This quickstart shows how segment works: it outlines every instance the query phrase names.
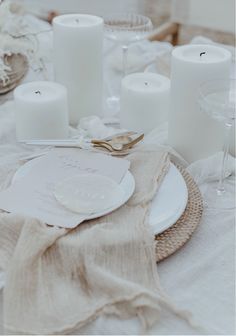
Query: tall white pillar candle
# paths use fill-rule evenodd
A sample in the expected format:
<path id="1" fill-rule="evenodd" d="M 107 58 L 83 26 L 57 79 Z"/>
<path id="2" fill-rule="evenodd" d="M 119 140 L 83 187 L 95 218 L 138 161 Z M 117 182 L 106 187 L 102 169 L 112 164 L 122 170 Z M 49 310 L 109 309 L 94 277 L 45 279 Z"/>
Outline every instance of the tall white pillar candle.
<path id="1" fill-rule="evenodd" d="M 99 17 L 89 15 L 71 14 L 56 17 L 53 21 L 54 39 L 54 66 L 55 80 L 60 83 L 66 86 L 68 90 L 69 114 L 70 124 L 77 125 L 81 117 L 97 114 L 101 114 L 102 108 L 102 70 L 103 38 L 103 19 Z"/>
<path id="2" fill-rule="evenodd" d="M 65 87 L 57 83 L 44 81 L 32 82 L 20 85 L 14 91 L 15 110 L 16 130 L 16 136 L 18 141 L 36 139 L 65 139 L 68 135 L 68 116 L 67 95 L 67 91 Z"/>
<path id="3" fill-rule="evenodd" d="M 121 127 L 134 131 L 145 133 L 147 133 L 168 119 L 169 101 L 170 80 L 166 77 L 152 73 L 137 73 L 126 76 L 122 81 L 121 98 L 121 106 L 120 117 Z"/>
<path id="4" fill-rule="evenodd" d="M 169 121 L 169 144 L 174 148 L 189 162 L 204 158 L 222 149 L 224 132 L 222 124 L 213 119 L 201 110 L 198 105 L 199 88 L 201 84 L 209 80 L 229 78 L 230 74 L 231 60 L 231 54 L 226 49 L 210 45 L 186 45 L 175 48 L 172 53 L 171 78 L 170 110 Z"/>

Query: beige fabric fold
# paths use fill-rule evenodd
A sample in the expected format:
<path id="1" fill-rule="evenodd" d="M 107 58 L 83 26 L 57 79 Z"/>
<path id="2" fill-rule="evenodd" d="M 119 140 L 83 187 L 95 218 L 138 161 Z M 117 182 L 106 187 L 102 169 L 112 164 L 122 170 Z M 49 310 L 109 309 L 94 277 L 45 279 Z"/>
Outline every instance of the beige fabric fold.
<path id="1" fill-rule="evenodd" d="M 160 287 L 155 261 L 155 254 L 154 237 L 147 222 L 150 203 L 169 167 L 168 153 L 160 149 L 153 151 L 142 151 L 130 154 L 127 158 L 131 161 L 131 171 L 134 176 L 136 183 L 135 193 L 128 203 L 111 214 L 85 223 L 70 231 L 53 227 L 49 227 L 37 220 L 12 214 L 0 214 L 0 267 L 6 271 L 6 284 L 4 290 L 4 324 L 7 332 L 29 334 L 53 334 L 72 333 L 74 329 L 84 326 L 101 314 L 114 314 L 123 318 L 138 316 L 143 328 L 148 328 L 157 321 L 160 309 L 168 309 L 168 303 Z"/>

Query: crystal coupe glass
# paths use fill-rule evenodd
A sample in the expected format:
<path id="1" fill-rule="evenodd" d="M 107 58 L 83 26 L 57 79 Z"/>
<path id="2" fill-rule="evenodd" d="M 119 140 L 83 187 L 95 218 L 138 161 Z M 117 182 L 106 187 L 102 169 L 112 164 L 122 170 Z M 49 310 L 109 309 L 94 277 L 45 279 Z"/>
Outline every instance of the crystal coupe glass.
<path id="1" fill-rule="evenodd" d="M 222 158 L 221 167 L 221 171 L 218 186 L 211 185 L 208 187 L 213 189 L 207 194 L 211 197 L 206 202 L 208 208 L 227 209 L 235 209 L 235 181 L 229 181 L 229 183 L 225 183 L 229 148 L 230 140 L 230 135 L 232 131 L 232 126 L 235 121 L 236 111 L 236 96 L 235 79 L 223 80 L 215 80 L 207 82 L 201 85 L 199 93 L 199 102 L 200 108 L 208 114 L 212 118 L 224 123 L 225 129 L 225 138 Z"/>
<path id="2" fill-rule="evenodd" d="M 110 40 L 116 43 L 121 45 L 122 49 L 122 78 L 127 74 L 127 65 L 128 51 L 130 44 L 137 42 L 145 38 L 152 29 L 153 27 L 151 20 L 147 17 L 142 15 L 131 13 L 117 13 L 104 17 L 105 37 Z M 114 109 L 119 110 L 119 96 L 113 95 L 107 99 L 107 105 L 111 108 L 113 107 Z"/>

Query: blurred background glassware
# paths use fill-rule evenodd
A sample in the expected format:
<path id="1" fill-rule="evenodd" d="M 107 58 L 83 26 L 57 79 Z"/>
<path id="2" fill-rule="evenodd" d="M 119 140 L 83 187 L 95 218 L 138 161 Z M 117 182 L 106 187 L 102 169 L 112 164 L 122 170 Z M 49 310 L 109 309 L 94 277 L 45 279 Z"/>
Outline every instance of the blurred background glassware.
<path id="1" fill-rule="evenodd" d="M 5 71 L 5 75 L 4 78 L 0 79 L 0 94 L 4 94 L 9 92 L 15 88 L 21 81 L 23 79 L 27 72 L 29 67 L 27 58 L 25 55 L 18 53 L 13 53 L 10 55 L 4 55 L 3 57 L 3 61 L 4 63 L 9 69 Z"/>
<path id="2" fill-rule="evenodd" d="M 22 50 L 22 54 L 26 56 L 28 61 L 29 66 L 35 73 L 40 72 L 44 70 L 44 65 L 41 59 L 38 55 L 39 55 L 39 34 L 50 32 L 52 30 L 45 30 L 39 31 L 36 29 L 31 31 L 27 29 L 25 31 L 21 31 L 16 34 L 12 35 L 13 41 L 14 39 L 17 43 L 21 45 Z"/>
<path id="3" fill-rule="evenodd" d="M 46 30 L 37 30 L 30 32 L 19 32 L 16 34 L 10 36 L 10 47 L 1 57 L 1 61 L 4 63 L 5 67 L 1 73 L 0 84 L 0 94 L 5 94 L 13 90 L 23 79 L 26 75 L 29 69 L 31 70 L 31 73 L 35 73 L 36 78 L 40 77 L 44 80 L 48 80 L 48 75 L 44 60 L 39 52 L 39 35 L 46 33 L 51 32 L 51 28 Z"/>
<path id="4" fill-rule="evenodd" d="M 201 85 L 199 92 L 199 107 L 212 118 L 224 123 L 225 127 L 225 138 L 219 183 L 216 189 L 213 184 L 208 187 L 214 190 L 207 194 L 211 197 L 205 201 L 208 208 L 225 209 L 235 209 L 235 180 L 230 183 L 225 183 L 230 140 L 233 125 L 235 121 L 236 113 L 236 96 L 235 79 L 222 80 L 216 80 L 207 82 Z"/>
<path id="5" fill-rule="evenodd" d="M 139 14 L 129 13 L 116 13 L 104 17 L 104 21 L 105 37 L 116 44 L 120 44 L 122 48 L 122 78 L 126 75 L 127 71 L 127 67 L 128 51 L 130 44 L 135 43 L 147 37 L 153 28 L 151 20 L 147 17 Z M 106 102 L 109 109 L 118 112 L 120 107 L 120 98 L 117 94 L 112 96 L 108 97 Z"/>

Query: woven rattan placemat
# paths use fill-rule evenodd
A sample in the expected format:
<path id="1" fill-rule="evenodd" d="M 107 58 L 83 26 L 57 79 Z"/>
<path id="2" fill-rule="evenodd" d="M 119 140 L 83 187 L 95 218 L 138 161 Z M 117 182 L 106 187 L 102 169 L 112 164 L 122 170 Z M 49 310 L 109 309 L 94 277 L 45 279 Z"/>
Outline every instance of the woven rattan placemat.
<path id="1" fill-rule="evenodd" d="M 157 262 L 159 262 L 171 255 L 184 245 L 188 241 L 195 230 L 199 224 L 202 216 L 203 208 L 203 204 L 202 197 L 200 191 L 198 187 L 191 176 L 184 168 L 177 166 L 183 177 L 186 183 L 188 190 L 188 202 L 185 211 L 177 222 L 171 227 L 162 233 L 155 236 L 156 242 L 156 258 Z"/>

